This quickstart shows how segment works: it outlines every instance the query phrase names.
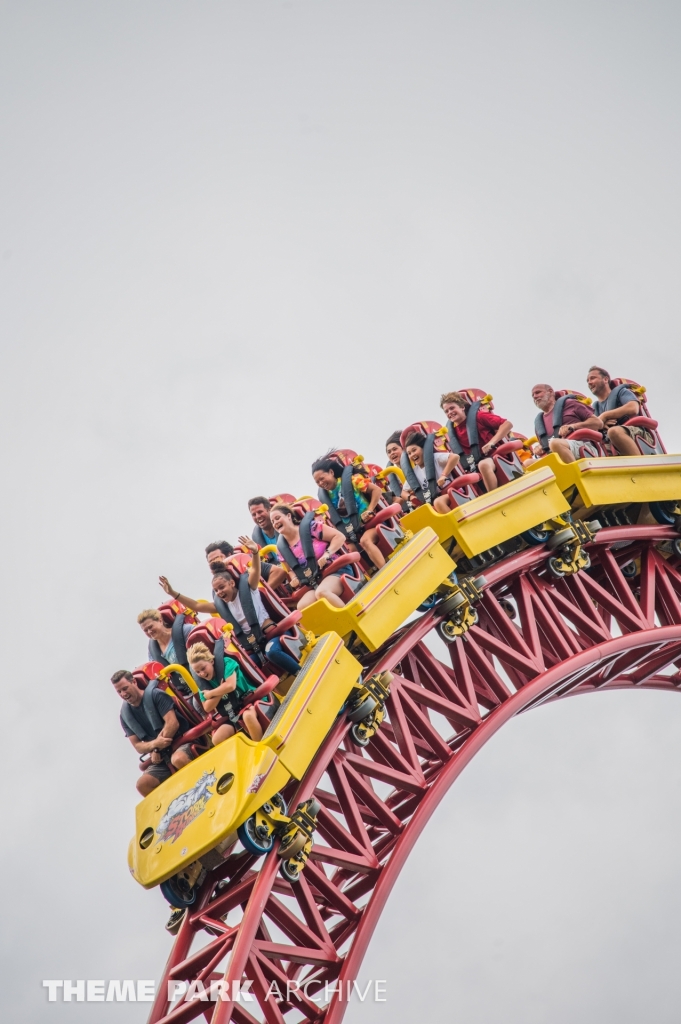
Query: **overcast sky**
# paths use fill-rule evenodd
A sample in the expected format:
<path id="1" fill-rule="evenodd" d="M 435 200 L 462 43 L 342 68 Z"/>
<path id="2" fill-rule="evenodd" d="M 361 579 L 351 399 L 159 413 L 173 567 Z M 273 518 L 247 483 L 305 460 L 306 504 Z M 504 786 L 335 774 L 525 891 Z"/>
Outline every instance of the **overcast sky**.
<path id="1" fill-rule="evenodd" d="M 447 0 L 265 0 L 0 4 L 0 287 L 2 291 L 3 624 L 5 641 L 3 760 L 3 1003 L 9 1018 L 29 1024 L 145 1020 L 146 1006 L 46 1004 L 42 978 L 157 978 L 169 949 L 163 898 L 138 887 L 127 874 L 126 849 L 133 827 L 135 755 L 122 736 L 110 674 L 146 658 L 136 613 L 160 600 L 158 573 L 195 597 L 208 594 L 203 546 L 249 528 L 246 500 L 255 493 L 310 492 L 309 463 L 331 445 L 352 447 L 378 462 L 387 434 L 418 418 L 437 418 L 440 392 L 467 385 L 487 389 L 521 432 L 532 432 L 532 383 L 581 388 L 591 362 L 645 383 L 669 449 L 680 450 L 680 5 L 670 2 L 462 2 Z M 350 1008 L 350 1024 L 403 1024 L 424 1014 L 436 1024 L 629 1024 L 678 1022 L 680 937 L 678 876 L 681 702 L 672 695 L 626 694 L 587 698 L 541 709 L 508 726 L 464 773 L 418 845 L 390 901 L 365 962 L 364 977 L 387 979 L 389 1003 Z"/>

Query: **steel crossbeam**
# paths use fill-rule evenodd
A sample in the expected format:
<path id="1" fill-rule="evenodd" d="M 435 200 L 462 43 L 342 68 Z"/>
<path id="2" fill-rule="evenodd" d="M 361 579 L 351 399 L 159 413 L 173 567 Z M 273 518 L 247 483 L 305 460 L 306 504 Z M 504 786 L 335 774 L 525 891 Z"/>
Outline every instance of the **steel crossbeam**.
<path id="1" fill-rule="evenodd" d="M 353 745 L 344 719 L 337 720 L 303 779 L 285 794 L 291 806 L 314 795 L 321 805 L 313 851 L 298 883 L 290 884 L 279 877 L 276 851 L 260 860 L 241 850 L 209 875 L 172 948 L 149 1024 L 181 1024 L 202 1018 L 216 1024 L 279 1024 L 302 1019 L 313 1024 L 340 1024 L 347 1004 L 337 986 L 354 980 L 376 924 L 406 858 L 444 794 L 483 745 L 510 718 L 539 704 L 569 696 L 624 688 L 681 690 L 681 568 L 658 548 L 669 535 L 667 528 L 636 526 L 600 530 L 590 547 L 592 569 L 556 582 L 546 571 L 546 552 L 535 548 L 506 559 L 486 571 L 488 586 L 478 607 L 479 623 L 435 654 L 431 640 L 439 621 L 437 606 L 398 632 L 376 652 L 365 656 L 365 668 L 394 671 L 385 721 L 366 749 Z M 186 981 L 190 991 L 171 1006 L 167 1001 L 167 981 Z M 231 996 L 249 981 L 251 1001 L 232 1000 Z M 633 580 L 622 569 L 634 559 L 639 567 Z"/>

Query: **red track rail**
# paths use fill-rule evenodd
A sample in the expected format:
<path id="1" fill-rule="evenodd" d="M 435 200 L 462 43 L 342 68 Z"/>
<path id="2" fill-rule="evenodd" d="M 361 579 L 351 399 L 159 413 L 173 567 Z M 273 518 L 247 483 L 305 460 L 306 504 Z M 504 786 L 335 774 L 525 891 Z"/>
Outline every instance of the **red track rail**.
<path id="1" fill-rule="evenodd" d="M 660 542 L 676 534 L 663 527 L 621 527 L 602 530 L 590 548 L 594 571 L 555 582 L 545 571 L 546 552 L 536 548 L 508 558 L 485 572 L 488 582 L 476 627 L 447 647 L 449 664 L 437 657 L 427 642 L 439 623 L 435 609 L 400 631 L 365 665 L 372 670 L 391 669 L 396 673 L 388 706 L 388 719 L 364 751 L 350 742 L 346 721 L 338 720 L 304 779 L 290 795 L 292 805 L 314 794 L 322 807 L 312 856 L 298 884 L 291 886 L 278 875 L 278 858 L 274 854 L 260 861 L 243 852 L 232 856 L 205 882 L 200 898 L 184 922 L 167 964 L 149 1024 L 178 1024 L 202 1017 L 214 1024 L 283 1024 L 292 1017 L 320 1024 L 340 1024 L 347 1004 L 348 984 L 355 979 L 377 921 L 402 866 L 437 805 L 468 762 L 509 718 L 541 703 L 574 694 L 627 687 L 675 690 L 681 687 L 681 571 L 658 550 Z M 228 994 L 245 981 L 251 982 L 252 1001 L 209 1000 L 226 981 Z M 184 980 L 194 987 L 171 1007 L 167 1001 L 167 981 Z M 634 559 L 639 569 L 633 581 L 621 570 Z"/>

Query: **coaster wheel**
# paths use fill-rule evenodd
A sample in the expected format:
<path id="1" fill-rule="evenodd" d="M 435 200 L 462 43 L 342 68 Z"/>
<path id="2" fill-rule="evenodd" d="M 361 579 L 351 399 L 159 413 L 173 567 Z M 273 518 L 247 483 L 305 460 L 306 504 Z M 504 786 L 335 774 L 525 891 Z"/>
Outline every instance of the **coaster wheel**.
<path id="1" fill-rule="evenodd" d="M 250 816 L 242 825 L 237 828 L 237 835 L 245 849 L 251 854 L 255 856 L 261 856 L 270 852 L 274 843 L 274 837 L 272 833 L 265 832 L 262 828 L 257 825 L 255 814 Z"/>

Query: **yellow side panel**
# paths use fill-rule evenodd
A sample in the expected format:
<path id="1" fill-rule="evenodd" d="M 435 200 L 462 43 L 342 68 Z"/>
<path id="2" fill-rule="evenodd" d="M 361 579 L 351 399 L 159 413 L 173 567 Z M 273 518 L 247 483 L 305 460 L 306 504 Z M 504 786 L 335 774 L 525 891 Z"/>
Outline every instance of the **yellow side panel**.
<path id="1" fill-rule="evenodd" d="M 361 665 L 346 649 L 338 635 L 332 633 L 320 638 L 309 655 L 261 741 L 256 743 L 241 732 L 213 748 L 177 772 L 138 804 L 136 810 L 136 833 L 129 850 L 129 863 L 132 874 L 145 887 L 156 885 L 199 858 L 233 833 L 255 811 L 286 785 L 292 775 L 301 778 L 361 673 Z M 217 783 L 227 773 L 234 774 L 234 782 L 223 796 L 217 792 Z M 140 847 L 140 840 L 147 829 L 153 829 L 153 841 L 145 848 Z"/>
<path id="2" fill-rule="evenodd" d="M 439 514 L 429 505 L 421 506 L 405 516 L 402 521 L 405 528 L 415 531 L 429 525 L 437 534 L 442 543 L 453 538 L 468 558 L 490 548 L 569 510 L 569 506 L 550 467 L 540 467 L 532 476 L 525 475 L 458 507 L 446 514 Z"/>
<path id="3" fill-rule="evenodd" d="M 301 778 L 337 717 L 339 711 L 353 687 L 358 682 L 362 668 L 359 662 L 352 656 L 336 633 L 328 633 L 317 642 L 272 722 L 264 738 L 276 737 L 276 749 L 282 765 L 297 779 Z"/>
<path id="4" fill-rule="evenodd" d="M 205 753 L 173 775 L 139 803 L 136 809 L 136 834 L 130 849 L 132 874 L 143 886 L 150 887 L 164 880 L 214 847 L 287 782 L 289 777 L 274 751 L 263 743 L 254 743 L 241 732 Z M 228 772 L 233 773 L 236 780 L 224 795 L 217 794 L 216 783 Z M 148 828 L 155 830 L 153 840 L 146 849 L 142 849 L 139 840 Z"/>
<path id="5" fill-rule="evenodd" d="M 575 486 L 584 505 L 588 507 L 610 504 L 617 505 L 638 502 L 642 503 L 681 500 L 681 455 L 625 456 L 583 459 L 571 464 L 563 463 L 556 453 L 550 453 L 535 464 L 528 467 L 532 475 L 548 465 L 553 470 L 561 489 L 566 492 Z"/>
<path id="6" fill-rule="evenodd" d="M 428 526 L 396 550 L 385 566 L 372 577 L 355 598 L 342 608 L 333 607 L 323 598 L 303 610 L 302 625 L 318 634 L 331 630 L 344 637 L 354 631 L 370 651 L 376 650 L 454 570 L 454 564 L 441 547 L 435 532 Z"/>

